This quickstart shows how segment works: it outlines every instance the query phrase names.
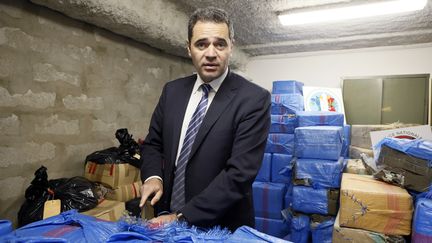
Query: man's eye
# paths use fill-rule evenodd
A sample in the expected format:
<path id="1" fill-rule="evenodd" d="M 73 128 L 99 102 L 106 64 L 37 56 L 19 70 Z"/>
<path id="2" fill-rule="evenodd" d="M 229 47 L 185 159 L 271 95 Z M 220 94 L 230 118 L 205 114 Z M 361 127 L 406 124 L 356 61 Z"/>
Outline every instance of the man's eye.
<path id="1" fill-rule="evenodd" d="M 222 42 L 218 43 L 215 44 L 215 45 L 217 49 L 223 49 L 227 46 L 226 43 Z"/>
<path id="2" fill-rule="evenodd" d="M 202 49 L 206 48 L 207 45 L 204 43 L 198 43 L 195 45 L 198 49 Z"/>

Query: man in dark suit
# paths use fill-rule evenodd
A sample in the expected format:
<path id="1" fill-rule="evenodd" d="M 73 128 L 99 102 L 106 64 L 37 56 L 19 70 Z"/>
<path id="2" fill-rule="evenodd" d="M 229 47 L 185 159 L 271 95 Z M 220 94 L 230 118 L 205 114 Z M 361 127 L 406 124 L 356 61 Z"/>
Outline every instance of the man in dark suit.
<path id="1" fill-rule="evenodd" d="M 151 202 L 159 216 L 152 221 L 162 223 L 178 220 L 185 220 L 191 224 L 205 227 L 220 225 L 233 230 L 243 225 L 254 226 L 254 213 L 252 197 L 252 184 L 260 168 L 270 124 L 270 96 L 269 92 L 229 70 L 228 65 L 233 46 L 233 31 L 232 24 L 224 10 L 211 7 L 195 11 L 189 20 L 188 33 L 188 50 L 198 74 L 182 78 L 167 83 L 163 89 L 160 99 L 153 114 L 148 134 L 141 148 L 141 157 L 143 164 L 141 171 L 141 178 L 144 183 L 141 189 L 142 197 L 140 205 L 142 207 L 149 196 L 153 196 Z"/>

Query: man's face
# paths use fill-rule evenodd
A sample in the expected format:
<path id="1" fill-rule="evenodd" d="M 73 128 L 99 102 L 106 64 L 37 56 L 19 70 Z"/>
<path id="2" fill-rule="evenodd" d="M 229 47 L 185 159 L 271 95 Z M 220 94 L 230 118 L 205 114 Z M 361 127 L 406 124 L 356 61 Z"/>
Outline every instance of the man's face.
<path id="1" fill-rule="evenodd" d="M 223 23 L 205 22 L 198 21 L 193 28 L 191 40 L 188 46 L 189 55 L 191 56 L 193 63 L 198 73 L 204 82 L 209 82 L 221 76 L 227 68 L 232 51 L 233 45 L 229 37 L 229 32 L 227 24 Z"/>

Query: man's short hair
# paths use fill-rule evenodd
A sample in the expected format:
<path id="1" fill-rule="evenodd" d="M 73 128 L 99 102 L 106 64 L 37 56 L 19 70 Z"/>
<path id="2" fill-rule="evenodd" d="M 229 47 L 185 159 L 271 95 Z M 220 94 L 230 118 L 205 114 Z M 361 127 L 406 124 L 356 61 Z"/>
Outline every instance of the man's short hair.
<path id="1" fill-rule="evenodd" d="M 195 11 L 194 12 L 190 17 L 188 25 L 188 39 L 190 43 L 192 36 L 193 32 L 193 28 L 198 21 L 207 22 L 222 23 L 226 23 L 228 27 L 230 40 L 233 41 L 234 39 L 234 31 L 232 23 L 226 11 L 222 9 L 214 7 L 208 7 L 204 8 L 200 8 Z"/>

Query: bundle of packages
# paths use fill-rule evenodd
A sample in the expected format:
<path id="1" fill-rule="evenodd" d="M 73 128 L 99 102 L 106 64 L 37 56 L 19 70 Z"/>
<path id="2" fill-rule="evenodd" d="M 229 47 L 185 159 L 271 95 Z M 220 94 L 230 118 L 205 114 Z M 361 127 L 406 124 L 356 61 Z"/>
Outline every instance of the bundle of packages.
<path id="1" fill-rule="evenodd" d="M 290 183 L 291 181 L 291 175 L 290 170 L 285 170 L 284 174 L 282 171 L 285 168 L 292 168 L 292 156 L 293 155 L 273 153 L 272 158 L 271 180 L 272 182 L 283 183 Z"/>
<path id="2" fill-rule="evenodd" d="M 271 115 L 271 120 L 270 133 L 294 133 L 294 130 L 297 126 L 297 119 L 295 114 L 288 114 L 286 115 Z"/>
<path id="3" fill-rule="evenodd" d="M 312 236 L 312 242 L 321 243 L 332 243 L 332 240 L 333 226 L 335 222 L 335 218 L 333 217 L 316 215 L 312 215 L 311 218 L 311 225 L 310 225 Z"/>
<path id="4" fill-rule="evenodd" d="M 413 219 L 412 234 L 412 243 L 428 242 L 432 242 L 432 199 L 421 198 L 417 200 L 416 205 L 415 211 Z"/>
<path id="5" fill-rule="evenodd" d="M 70 210 L 55 216 L 29 224 L 14 231 L 0 238 L 0 242 L 95 242 L 106 242 L 111 235 L 120 231 L 120 229 L 117 223 L 103 221 L 90 216 L 80 214 L 75 210 Z"/>
<path id="6" fill-rule="evenodd" d="M 343 127 L 344 123 L 344 117 L 343 113 L 324 111 L 300 111 L 296 113 L 299 127 L 316 126 L 338 126 Z"/>
<path id="7" fill-rule="evenodd" d="M 279 81 L 273 81 L 272 88 L 272 94 L 298 94 L 303 95 L 303 88 L 304 84 L 301 82 L 293 80 L 283 80 Z"/>
<path id="8" fill-rule="evenodd" d="M 337 214 L 338 203 L 339 197 L 339 191 L 335 189 L 331 189 L 317 188 L 302 186 L 293 186 L 293 200 L 292 207 L 294 211 L 310 214 L 333 215 Z"/>
<path id="9" fill-rule="evenodd" d="M 366 168 L 361 159 L 346 159 L 346 165 L 344 171 L 344 173 L 356 174 L 363 175 L 368 175 L 369 173 Z"/>
<path id="10" fill-rule="evenodd" d="M 345 165 L 343 157 L 341 157 L 336 161 L 332 160 L 312 159 L 304 159 L 296 158 L 294 165 L 294 184 L 297 185 L 313 186 L 315 188 L 338 188 L 340 187 L 342 171 L 343 171 Z"/>
<path id="11" fill-rule="evenodd" d="M 351 125 L 349 125 L 345 124 L 343 127 L 343 144 L 342 149 L 341 156 L 345 158 L 349 158 L 349 152 L 351 141 Z"/>
<path id="12" fill-rule="evenodd" d="M 294 150 L 294 134 L 273 133 L 268 135 L 267 142 L 265 150 L 265 152 L 270 153 L 292 154 L 293 154 Z"/>
<path id="13" fill-rule="evenodd" d="M 379 179 L 414 191 L 423 192 L 432 190 L 432 141 L 420 139 L 414 140 L 391 138 L 384 138 L 377 146 L 379 149 L 379 155 L 377 163 L 381 170 L 376 174 L 374 176 Z"/>
<path id="14" fill-rule="evenodd" d="M 349 227 L 368 230 L 391 235 L 409 235 L 411 231 L 411 223 L 413 208 L 412 198 L 405 189 L 375 180 L 370 176 L 343 173 L 340 191 L 340 225 L 343 227 Z"/>
<path id="15" fill-rule="evenodd" d="M 96 217 L 96 218 L 101 219 L 107 221 L 117 221 L 123 216 L 125 209 L 125 204 L 124 202 L 108 200 L 103 199 L 96 207 L 90 210 L 81 213 L 83 214 Z"/>
<path id="16" fill-rule="evenodd" d="M 270 153 L 264 153 L 262 164 L 260 169 L 254 181 L 269 182 L 271 181 L 271 174 L 272 158 L 272 154 Z"/>
<path id="17" fill-rule="evenodd" d="M 259 217 L 255 217 L 255 229 L 256 229 L 261 232 L 265 232 L 266 234 L 274 236 L 280 238 L 282 238 L 287 235 L 291 226 L 288 222 L 282 219 L 263 218 Z"/>
<path id="18" fill-rule="evenodd" d="M 303 158 L 314 158 L 319 159 L 338 160 L 340 156 L 342 148 L 343 136 L 343 132 L 342 127 L 332 126 L 311 126 L 307 127 L 299 127 L 295 129 L 295 156 Z"/>
<path id="19" fill-rule="evenodd" d="M 365 230 L 346 227 L 341 227 L 339 221 L 339 213 L 335 221 L 333 229 L 332 240 L 333 243 L 344 243 L 348 242 L 355 243 L 375 243 L 379 242 L 392 243 L 405 243 L 405 239 L 401 236 L 393 235 L 388 235 L 371 231 Z"/>
<path id="20" fill-rule="evenodd" d="M 291 234 L 289 240 L 293 242 L 300 243 L 308 243 L 310 239 L 310 220 L 309 216 L 301 214 L 297 214 L 293 213 L 291 217 L 292 217 L 291 222 Z"/>
<path id="21" fill-rule="evenodd" d="M 275 115 L 296 114 L 296 112 L 304 110 L 304 100 L 302 95 L 300 94 L 272 94 L 271 97 L 271 115 Z"/>
<path id="22" fill-rule="evenodd" d="M 131 137 L 126 128 L 116 130 L 116 137 L 120 143 L 120 147 L 112 147 L 101 151 L 97 151 L 87 156 L 85 164 L 85 172 L 84 176 L 91 181 L 98 182 L 110 187 L 111 191 L 107 198 L 114 200 L 127 201 L 140 196 L 139 186 L 140 180 L 140 171 L 141 163 L 139 153 L 139 145 Z"/>
<path id="23" fill-rule="evenodd" d="M 286 191 L 286 186 L 283 184 L 277 183 L 257 182 L 253 182 L 253 199 L 256 217 L 269 218 L 278 219 L 282 219 L 281 211 L 283 208 L 283 201 Z"/>

